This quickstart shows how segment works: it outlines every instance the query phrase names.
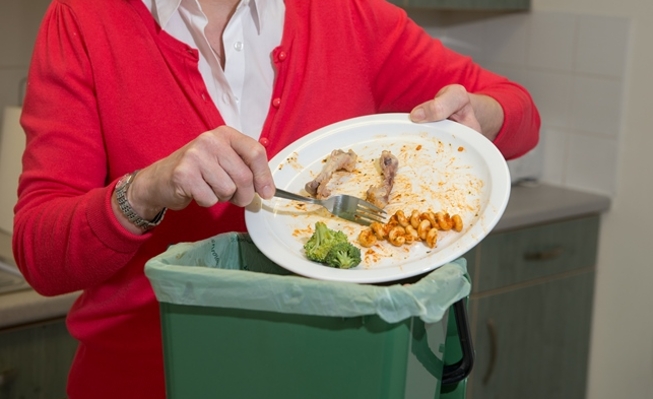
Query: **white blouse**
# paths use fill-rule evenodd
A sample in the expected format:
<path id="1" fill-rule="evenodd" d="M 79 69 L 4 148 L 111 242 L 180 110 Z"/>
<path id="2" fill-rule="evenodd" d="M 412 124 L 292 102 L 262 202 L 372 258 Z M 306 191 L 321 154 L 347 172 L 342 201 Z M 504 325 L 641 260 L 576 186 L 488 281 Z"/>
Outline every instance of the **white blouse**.
<path id="1" fill-rule="evenodd" d="M 199 51 L 199 70 L 210 95 L 226 124 L 254 138 L 259 138 L 270 105 L 275 74 L 271 53 L 280 44 L 283 29 L 285 6 L 283 0 L 241 0 L 223 32 L 223 45 L 225 53 L 225 66 L 223 71 L 217 56 L 206 38 L 205 31 L 208 21 L 198 0 L 142 0 L 162 29 L 175 38 Z"/>

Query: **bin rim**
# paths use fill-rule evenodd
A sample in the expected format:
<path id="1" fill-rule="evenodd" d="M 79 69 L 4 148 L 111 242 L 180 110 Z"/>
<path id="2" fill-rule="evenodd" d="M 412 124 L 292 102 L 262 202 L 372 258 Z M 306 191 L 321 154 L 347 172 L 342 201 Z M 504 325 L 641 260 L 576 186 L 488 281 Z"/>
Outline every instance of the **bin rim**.
<path id="1" fill-rule="evenodd" d="M 159 302 L 181 305 L 218 307 L 320 316 L 347 317 L 378 315 L 386 322 L 395 323 L 410 317 L 420 317 L 424 322 L 433 323 L 440 321 L 450 306 L 470 294 L 471 286 L 466 276 L 466 260 L 462 258 L 439 267 L 412 284 L 395 284 L 384 286 L 346 282 L 319 280 L 292 274 L 279 266 L 260 253 L 246 233 L 224 233 L 200 241 L 172 245 L 164 252 L 146 262 L 145 273 Z M 243 262 L 243 253 L 247 254 L 246 265 L 238 264 L 241 268 L 233 269 L 233 262 Z M 273 271 L 277 274 L 251 270 L 254 266 Z"/>

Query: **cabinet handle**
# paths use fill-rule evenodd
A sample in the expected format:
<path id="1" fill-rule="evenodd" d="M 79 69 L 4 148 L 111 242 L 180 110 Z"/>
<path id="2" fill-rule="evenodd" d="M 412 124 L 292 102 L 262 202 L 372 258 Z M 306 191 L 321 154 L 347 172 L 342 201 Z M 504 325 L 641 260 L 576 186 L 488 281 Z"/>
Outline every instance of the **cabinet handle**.
<path id="1" fill-rule="evenodd" d="M 542 261 L 554 259 L 562 255 L 564 251 L 562 247 L 556 247 L 549 250 L 535 252 L 525 253 L 522 257 L 527 261 Z"/>
<path id="2" fill-rule="evenodd" d="M 486 323 L 487 328 L 490 341 L 490 358 L 488 367 L 486 372 L 482 380 L 483 385 L 487 385 L 493 373 L 497 358 L 498 354 L 498 346 L 497 331 L 495 323 L 493 319 L 488 319 Z"/>

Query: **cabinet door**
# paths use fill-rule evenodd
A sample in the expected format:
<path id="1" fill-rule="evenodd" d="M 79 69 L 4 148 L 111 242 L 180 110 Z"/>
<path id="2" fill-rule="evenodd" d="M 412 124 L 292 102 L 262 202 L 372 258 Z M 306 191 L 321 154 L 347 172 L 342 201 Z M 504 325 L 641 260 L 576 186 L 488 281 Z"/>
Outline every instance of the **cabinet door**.
<path id="1" fill-rule="evenodd" d="M 475 366 L 470 376 L 467 398 L 488 399 L 549 399 L 553 398 L 580 399 L 585 397 L 586 373 L 588 356 L 594 279 L 594 272 L 590 271 L 558 279 L 553 278 L 547 281 L 494 295 L 472 297 L 471 304 L 474 320 L 474 342 L 476 354 Z"/>
<path id="2" fill-rule="evenodd" d="M 595 266 L 598 242 L 599 216 L 591 216 L 515 230 L 491 234 L 479 244 L 477 266 L 473 282 L 473 293 L 503 288 L 512 285 L 565 273 L 575 272 Z"/>
<path id="3" fill-rule="evenodd" d="M 0 399 L 62 399 L 66 397 L 66 389 L 67 377 L 77 345 L 76 341 L 69 335 L 63 320 L 26 327 L 0 331 L 0 372 L 3 376 L 0 386 Z"/>
<path id="4" fill-rule="evenodd" d="M 389 0 L 390 2 L 403 7 L 428 8 L 432 9 L 453 10 L 493 10 L 497 11 L 510 10 L 526 10 L 530 9 L 531 0 Z"/>

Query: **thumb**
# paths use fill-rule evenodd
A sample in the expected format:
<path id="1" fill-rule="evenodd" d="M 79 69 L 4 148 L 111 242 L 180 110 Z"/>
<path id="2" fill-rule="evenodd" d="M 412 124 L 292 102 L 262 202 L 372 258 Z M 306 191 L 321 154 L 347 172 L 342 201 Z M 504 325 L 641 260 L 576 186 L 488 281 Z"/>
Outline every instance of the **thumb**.
<path id="1" fill-rule="evenodd" d="M 434 99 L 425 102 L 415 107 L 410 113 L 410 117 L 413 122 L 434 122 L 446 119 L 462 109 L 469 104 L 469 97 L 465 88 L 461 85 L 456 84 L 443 87 L 436 95 Z"/>

